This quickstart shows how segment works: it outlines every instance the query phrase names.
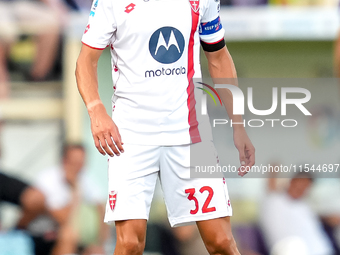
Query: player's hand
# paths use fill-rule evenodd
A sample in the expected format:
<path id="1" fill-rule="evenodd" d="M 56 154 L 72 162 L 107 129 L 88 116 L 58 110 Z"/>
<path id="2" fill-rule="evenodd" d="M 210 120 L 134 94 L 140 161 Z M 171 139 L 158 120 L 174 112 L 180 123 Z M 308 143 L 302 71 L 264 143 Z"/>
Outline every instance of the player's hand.
<path id="1" fill-rule="evenodd" d="M 238 175 L 242 176 L 243 177 L 250 169 L 255 163 L 255 149 L 248 136 L 244 128 L 237 128 L 239 129 L 234 129 L 234 143 L 239 152 L 239 157 L 241 165 L 238 169 Z"/>
<path id="2" fill-rule="evenodd" d="M 107 113 L 104 105 L 100 103 L 88 110 L 91 121 L 91 128 L 94 141 L 95 145 L 99 152 L 103 155 L 107 154 L 112 157 L 115 155 L 119 156 L 124 150 L 122 146 L 123 143 L 117 127 L 111 118 Z"/>

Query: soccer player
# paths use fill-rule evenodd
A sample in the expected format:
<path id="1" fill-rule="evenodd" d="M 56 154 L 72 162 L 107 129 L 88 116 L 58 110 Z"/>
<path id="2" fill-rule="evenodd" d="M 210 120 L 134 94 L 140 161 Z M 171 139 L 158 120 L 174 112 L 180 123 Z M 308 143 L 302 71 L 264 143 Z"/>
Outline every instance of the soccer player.
<path id="1" fill-rule="evenodd" d="M 224 41 L 224 30 L 220 24 L 218 0 L 95 0 L 92 7 L 89 20 L 82 39 L 83 45 L 77 63 L 76 76 L 79 90 L 88 110 L 94 142 L 100 154 L 109 154 L 109 191 L 105 219 L 107 223 L 115 222 L 117 234 L 117 242 L 115 254 L 142 254 L 145 242 L 146 224 L 157 177 L 160 178 L 170 223 L 174 227 L 196 222 L 209 254 L 240 254 L 231 232 L 230 217 L 232 212 L 226 184 L 222 178 L 190 178 L 190 150 L 194 149 L 205 153 L 205 159 L 217 162 L 210 134 L 202 132 L 209 120 L 196 114 L 195 96 L 200 90 L 194 90 L 193 78 L 201 77 L 199 61 L 200 43 L 207 57 L 212 78 L 236 78 L 235 68 Z M 112 119 L 107 113 L 99 97 L 97 75 L 97 63 L 103 49 L 108 46 L 111 50 L 112 64 L 112 76 L 115 90 L 112 99 Z M 234 143 L 239 151 L 241 166 L 251 167 L 255 160 L 255 150 L 242 125 L 234 125 Z M 222 98 L 230 118 L 234 122 L 242 122 L 241 116 L 232 114 L 232 95 L 229 90 L 219 89 L 219 93 Z M 239 175 L 243 176 L 247 171 L 239 171 Z"/>

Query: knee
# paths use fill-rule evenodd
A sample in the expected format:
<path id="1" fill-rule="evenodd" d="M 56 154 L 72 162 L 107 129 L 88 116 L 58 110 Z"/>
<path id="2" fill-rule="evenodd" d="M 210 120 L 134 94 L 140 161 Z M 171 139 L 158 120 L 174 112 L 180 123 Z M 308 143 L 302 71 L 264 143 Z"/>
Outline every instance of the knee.
<path id="1" fill-rule="evenodd" d="M 225 236 L 221 236 L 217 237 L 213 240 L 207 243 L 206 242 L 206 247 L 209 253 L 209 254 L 213 255 L 216 254 L 230 254 L 230 250 L 231 251 L 235 250 L 236 246 L 236 243 L 232 235 L 223 235 Z"/>
<path id="2" fill-rule="evenodd" d="M 131 238 L 127 239 L 119 240 L 121 247 L 125 252 L 124 254 L 139 255 L 143 254 L 144 246 L 145 248 L 145 240 L 141 240 L 137 238 Z"/>

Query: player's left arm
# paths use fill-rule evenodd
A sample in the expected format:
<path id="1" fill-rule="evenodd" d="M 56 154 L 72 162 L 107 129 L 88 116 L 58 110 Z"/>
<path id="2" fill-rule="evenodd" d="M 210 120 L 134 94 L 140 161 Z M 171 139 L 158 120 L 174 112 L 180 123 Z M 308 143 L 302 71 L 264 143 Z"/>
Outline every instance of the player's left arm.
<path id="1" fill-rule="evenodd" d="M 208 50 L 205 46 L 205 54 L 208 60 L 208 66 L 210 74 L 213 79 L 215 84 L 221 82 L 216 82 L 222 79 L 226 81 L 230 84 L 237 86 L 237 75 L 233 60 L 226 46 L 217 46 L 214 51 L 213 43 Z M 255 149 L 247 134 L 245 130 L 244 125 L 240 124 L 234 124 L 233 129 L 234 143 L 239 152 L 239 157 L 241 165 L 238 171 L 240 176 L 243 176 L 248 172 L 244 170 L 251 168 L 255 163 Z M 233 99 L 232 94 L 229 89 L 223 88 L 217 89 L 217 90 L 224 104 L 229 117 L 233 123 L 243 123 L 242 115 L 233 115 Z"/>
<path id="2" fill-rule="evenodd" d="M 220 4 L 219 0 L 200 0 L 200 10 L 203 14 L 200 23 L 199 33 L 202 47 L 208 60 L 208 65 L 210 74 L 213 79 L 214 84 L 228 84 L 237 86 L 237 75 L 233 61 L 226 47 L 224 39 L 225 31 L 223 27 L 219 16 Z M 243 170 L 255 165 L 255 150 L 242 124 L 233 124 L 234 140 L 235 145 L 239 152 L 239 155 L 241 166 L 238 170 L 240 176 L 244 176 L 247 172 Z M 233 98 L 231 92 L 227 89 L 218 89 L 218 92 L 223 101 L 229 117 L 233 123 L 242 123 L 242 115 L 233 115 Z"/>

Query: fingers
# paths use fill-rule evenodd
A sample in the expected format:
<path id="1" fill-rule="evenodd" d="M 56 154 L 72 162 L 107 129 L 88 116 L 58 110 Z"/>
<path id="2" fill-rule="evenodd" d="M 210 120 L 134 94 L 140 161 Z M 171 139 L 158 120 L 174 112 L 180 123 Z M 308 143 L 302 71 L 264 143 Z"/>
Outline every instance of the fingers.
<path id="1" fill-rule="evenodd" d="M 113 138 L 114 142 L 116 146 L 119 150 L 119 151 L 123 153 L 124 151 L 122 144 L 123 144 L 121 138 L 120 134 L 117 127 L 115 127 L 115 130 L 112 130 L 111 135 Z"/>
<path id="2" fill-rule="evenodd" d="M 105 138 L 105 135 L 100 135 L 99 140 L 100 140 L 100 144 L 104 151 L 105 151 L 104 155 L 107 154 L 112 157 L 114 156 L 113 152 L 112 152 L 107 143 L 110 143 L 110 141 L 111 140 L 111 144 L 113 140 L 109 139 L 107 135 Z"/>
<path id="3" fill-rule="evenodd" d="M 255 163 L 255 149 L 252 145 L 250 149 L 245 148 L 241 153 L 240 151 L 240 158 L 241 166 L 239 169 L 238 174 L 243 177 L 244 175 L 248 173 L 251 168 Z"/>
<path id="4" fill-rule="evenodd" d="M 120 154 L 124 152 L 120 135 L 117 127 L 110 117 L 106 115 L 105 111 L 105 115 L 100 118 L 95 119 L 94 116 L 91 120 L 91 128 L 93 137 L 97 150 L 103 155 L 108 155 L 112 157 L 115 155 L 119 156 Z"/>
<path id="5" fill-rule="evenodd" d="M 97 149 L 102 155 L 106 155 L 106 154 L 100 145 L 100 142 L 98 137 L 94 135 L 93 134 L 94 143 L 95 141 L 95 146 Z"/>
<path id="6" fill-rule="evenodd" d="M 238 171 L 238 175 L 242 177 L 248 173 L 249 169 L 249 168 L 245 166 L 241 166 Z"/>
<path id="7" fill-rule="evenodd" d="M 115 155 L 119 156 L 120 154 L 124 152 L 123 145 L 122 147 L 121 137 L 117 129 L 117 132 L 106 133 L 106 134 L 95 136 L 97 135 L 93 135 L 95 145 L 97 149 L 102 155 L 106 155 L 107 154 L 112 157 Z"/>
<path id="8" fill-rule="evenodd" d="M 239 149 L 239 158 L 241 166 L 247 165 L 246 164 L 246 159 L 247 161 L 245 154 L 244 148 L 243 147 L 240 151 Z"/>
<path id="9" fill-rule="evenodd" d="M 254 147 L 250 149 L 247 154 L 248 154 L 248 161 L 250 161 L 246 164 L 250 167 L 252 167 L 255 163 L 255 149 Z"/>
<path id="10" fill-rule="evenodd" d="M 114 154 L 118 156 L 120 155 L 120 153 L 117 149 L 115 145 L 112 140 L 111 135 L 112 134 L 105 134 L 104 136 L 107 144 L 109 147 L 108 146 L 109 152 L 106 153 L 112 157 L 114 156 Z M 113 154 L 112 152 L 113 150 Z"/>
<path id="11" fill-rule="evenodd" d="M 245 153 L 245 148 L 243 147 L 239 148 L 238 147 L 239 153 L 239 158 L 241 166 L 238 169 L 238 175 L 243 176 L 247 173 L 246 165 L 247 161 Z"/>

